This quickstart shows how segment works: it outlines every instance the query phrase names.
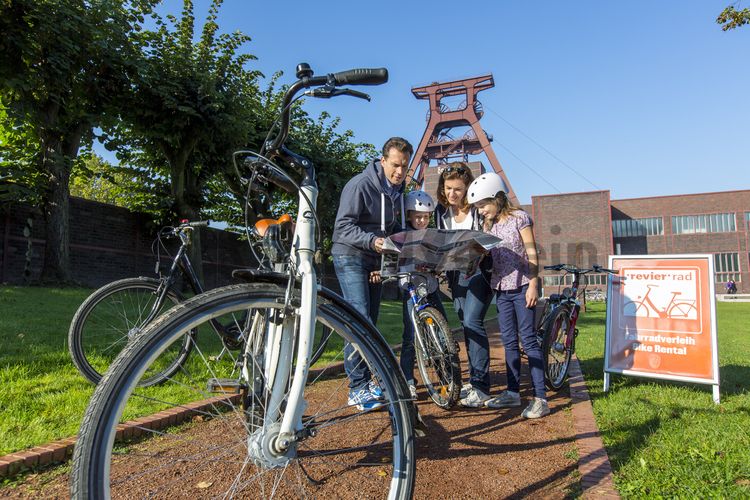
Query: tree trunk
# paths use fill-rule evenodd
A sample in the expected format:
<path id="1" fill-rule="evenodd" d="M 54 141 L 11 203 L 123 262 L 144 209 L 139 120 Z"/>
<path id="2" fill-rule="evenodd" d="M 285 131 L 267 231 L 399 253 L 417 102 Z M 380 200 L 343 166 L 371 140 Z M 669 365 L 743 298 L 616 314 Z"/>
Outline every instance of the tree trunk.
<path id="1" fill-rule="evenodd" d="M 176 151 L 170 150 L 165 144 L 162 148 L 170 165 L 171 177 L 171 187 L 175 205 L 175 211 L 180 219 L 186 219 L 190 221 L 198 221 L 200 216 L 201 196 L 196 174 L 194 175 L 188 161 L 189 156 L 194 148 L 196 140 Z M 202 248 L 200 234 L 200 229 L 193 230 L 192 243 L 187 252 L 197 276 L 205 288 L 202 258 Z"/>
<path id="2" fill-rule="evenodd" d="M 69 201 L 69 184 L 73 160 L 77 155 L 83 133 L 86 129 L 86 124 L 81 124 L 66 137 L 62 140 L 47 132 L 42 134 L 42 146 L 41 171 L 47 174 L 48 180 L 43 209 L 45 220 L 45 240 L 44 261 L 40 279 L 41 283 L 71 284 L 73 280 L 70 265 L 70 253 L 69 244 L 70 240 L 69 221 L 70 210 Z"/>

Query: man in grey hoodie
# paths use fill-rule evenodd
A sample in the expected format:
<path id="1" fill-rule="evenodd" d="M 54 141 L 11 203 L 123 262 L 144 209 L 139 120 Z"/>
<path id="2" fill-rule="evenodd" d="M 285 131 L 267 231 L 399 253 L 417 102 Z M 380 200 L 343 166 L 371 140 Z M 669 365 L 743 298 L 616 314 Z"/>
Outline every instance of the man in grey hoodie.
<path id="1" fill-rule="evenodd" d="M 413 149 L 409 142 L 399 137 L 392 137 L 383 146 L 381 159 L 370 162 L 364 170 L 347 182 L 342 192 L 334 228 L 332 252 L 334 267 L 345 299 L 356 309 L 375 324 L 378 316 L 381 293 L 381 284 L 370 282 L 371 271 L 380 270 L 382 249 L 385 238 L 405 228 L 404 191 L 406 174 Z M 345 348 L 345 369 L 350 381 L 349 403 L 361 410 L 373 409 L 381 405 L 382 392 L 358 352 L 348 342 Z"/>

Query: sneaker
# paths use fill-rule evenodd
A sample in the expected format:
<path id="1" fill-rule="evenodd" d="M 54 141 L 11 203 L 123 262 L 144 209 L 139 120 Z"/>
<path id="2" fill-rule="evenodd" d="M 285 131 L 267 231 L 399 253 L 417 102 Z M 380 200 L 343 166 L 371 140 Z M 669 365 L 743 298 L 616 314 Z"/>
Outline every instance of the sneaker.
<path id="1" fill-rule="evenodd" d="M 409 390 L 411 397 L 413 400 L 417 400 L 418 399 L 417 390 L 414 384 L 409 384 Z"/>
<path id="2" fill-rule="evenodd" d="M 522 417 L 531 419 L 538 418 L 542 417 L 549 414 L 550 412 L 547 401 L 544 399 L 535 397 L 530 404 L 526 407 L 522 413 Z"/>
<path id="3" fill-rule="evenodd" d="M 500 395 L 485 402 L 485 406 L 496 409 L 500 408 L 515 407 L 521 406 L 521 401 L 519 393 L 506 390 L 501 393 Z"/>
<path id="4" fill-rule="evenodd" d="M 472 387 L 472 389 L 466 397 L 460 400 L 460 404 L 465 407 L 476 408 L 483 407 L 486 401 L 490 399 L 489 395 L 478 389 Z"/>
<path id="5" fill-rule="evenodd" d="M 358 390 L 349 392 L 348 403 L 351 406 L 356 406 L 360 410 L 373 410 L 384 405 L 374 397 L 368 387 Z"/>
<path id="6" fill-rule="evenodd" d="M 474 387 L 470 384 L 472 383 L 464 383 L 462 387 L 459 395 L 460 399 L 463 399 L 467 397 L 473 388 Z"/>
<path id="7" fill-rule="evenodd" d="M 372 395 L 374 399 L 379 400 L 384 400 L 383 391 L 379 384 L 375 380 L 370 380 L 368 385 L 368 389 Z"/>

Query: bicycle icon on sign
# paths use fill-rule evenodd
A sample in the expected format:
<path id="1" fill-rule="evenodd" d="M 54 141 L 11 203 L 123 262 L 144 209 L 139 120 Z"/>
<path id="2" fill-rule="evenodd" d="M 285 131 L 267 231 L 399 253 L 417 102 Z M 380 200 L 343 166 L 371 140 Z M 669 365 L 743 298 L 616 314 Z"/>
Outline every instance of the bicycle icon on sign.
<path id="1" fill-rule="evenodd" d="M 675 291 L 671 292 L 672 296 L 666 307 L 660 308 L 654 303 L 650 296 L 651 290 L 659 285 L 649 284 L 647 292 L 641 299 L 640 295 L 637 300 L 626 302 L 623 306 L 623 315 L 628 316 L 651 317 L 653 312 L 658 319 L 688 319 L 693 320 L 698 318 L 698 312 L 695 304 L 696 300 L 677 300 L 677 297 L 683 292 Z"/>

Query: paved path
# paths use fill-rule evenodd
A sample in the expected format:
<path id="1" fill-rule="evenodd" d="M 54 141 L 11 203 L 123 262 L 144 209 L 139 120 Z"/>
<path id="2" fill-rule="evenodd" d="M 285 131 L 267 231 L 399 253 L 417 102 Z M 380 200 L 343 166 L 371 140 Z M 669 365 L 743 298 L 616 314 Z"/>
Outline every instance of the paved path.
<path id="1" fill-rule="evenodd" d="M 557 498 L 580 495 L 591 498 L 616 498 L 609 462 L 597 431 L 586 388 L 576 361 L 573 366 L 570 389 L 548 394 L 552 414 L 539 420 L 525 420 L 520 415 L 523 407 L 501 410 L 456 408 L 447 412 L 438 408 L 427 398 L 426 390 L 420 389 L 418 408 L 429 430 L 427 437 L 418 439 L 418 466 L 415 498 L 503 498 L 534 497 Z M 0 497 L 10 496 L 28 498 L 67 498 L 67 473 L 59 469 L 26 477 L 19 487 L 0 489 Z M 498 341 L 498 334 L 493 334 L 491 367 L 493 390 L 495 394 L 505 387 L 503 350 Z M 522 392 L 524 403 L 531 397 L 527 367 L 524 365 Z M 466 379 L 466 358 L 462 348 L 464 375 Z"/>

